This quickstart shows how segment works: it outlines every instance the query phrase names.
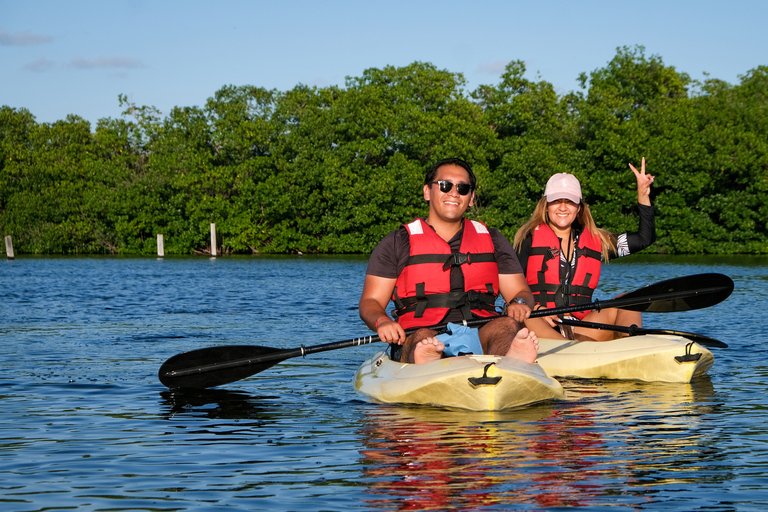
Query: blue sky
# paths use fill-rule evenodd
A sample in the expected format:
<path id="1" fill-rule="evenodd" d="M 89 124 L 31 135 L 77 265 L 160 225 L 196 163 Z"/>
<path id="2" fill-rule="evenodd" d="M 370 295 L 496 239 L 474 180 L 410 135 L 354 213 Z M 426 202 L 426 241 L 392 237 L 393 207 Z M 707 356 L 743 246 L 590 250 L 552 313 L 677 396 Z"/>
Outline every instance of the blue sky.
<path id="1" fill-rule="evenodd" d="M 520 60 L 526 62 L 528 79 L 550 81 L 561 94 L 577 88 L 577 75 L 605 66 L 620 46 L 644 45 L 647 56 L 658 55 L 668 64 L 698 80 L 705 73 L 735 85 L 747 71 L 768 63 L 768 1 L 653 0 L 631 1 L 586 0 L 582 1 L 409 0 L 405 1 L 301 0 L 262 1 L 130 0 L 0 0 L 0 105 L 29 109 L 39 122 L 54 122 L 74 113 L 94 123 L 100 118 L 120 118 L 118 94 L 126 94 L 136 105 L 153 105 L 165 114 L 174 106 L 200 106 L 224 85 L 252 85 L 285 91 L 300 83 L 315 86 L 343 85 L 347 76 L 359 77 L 365 69 L 423 61 L 466 77 L 468 92 L 483 84 L 496 84 L 507 61 Z"/>

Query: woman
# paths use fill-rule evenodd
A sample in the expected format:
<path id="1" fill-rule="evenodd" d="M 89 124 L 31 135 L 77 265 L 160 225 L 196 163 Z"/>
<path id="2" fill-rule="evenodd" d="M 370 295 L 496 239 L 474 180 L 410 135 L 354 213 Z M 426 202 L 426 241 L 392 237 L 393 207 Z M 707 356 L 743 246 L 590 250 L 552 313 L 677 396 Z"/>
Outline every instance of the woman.
<path id="1" fill-rule="evenodd" d="M 601 264 L 615 258 L 633 254 L 649 246 L 656 239 L 653 209 L 650 200 L 650 187 L 655 177 L 645 173 L 645 160 L 643 157 L 640 171 L 629 164 L 637 179 L 639 231 L 624 233 L 617 236 L 596 226 L 587 204 L 583 200 L 579 181 L 575 176 L 566 173 L 554 174 L 548 182 L 543 196 L 537 205 L 531 219 L 515 234 L 514 243 L 529 286 L 533 292 L 537 309 L 592 302 L 592 294 L 598 283 Z M 558 338 L 563 336 L 579 340 L 607 341 L 615 337 L 615 332 L 575 327 L 572 334 L 562 325 L 562 334 L 556 330 L 557 316 L 530 318 L 525 324 L 541 338 Z M 586 311 L 573 314 L 578 320 L 626 326 L 633 325 L 642 326 L 641 313 L 613 308 L 596 311 Z"/>

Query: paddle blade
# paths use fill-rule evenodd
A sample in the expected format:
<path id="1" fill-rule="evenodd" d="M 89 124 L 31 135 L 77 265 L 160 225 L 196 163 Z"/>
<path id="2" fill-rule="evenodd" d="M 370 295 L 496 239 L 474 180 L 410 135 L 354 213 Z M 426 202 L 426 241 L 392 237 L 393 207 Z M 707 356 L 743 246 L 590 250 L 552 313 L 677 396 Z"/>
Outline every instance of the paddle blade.
<path id="1" fill-rule="evenodd" d="M 727 344 L 721 341 L 704 335 L 673 330 L 659 329 L 648 329 L 644 330 L 644 334 L 652 334 L 671 335 L 683 337 L 697 343 L 702 346 L 717 348 L 728 348 Z"/>
<path id="2" fill-rule="evenodd" d="M 616 297 L 616 300 L 654 298 L 647 302 L 634 305 L 620 306 L 626 309 L 636 311 L 657 313 L 666 312 L 678 312 L 706 308 L 717 304 L 729 297 L 735 287 L 731 278 L 723 274 L 715 273 L 701 274 L 681 277 L 655 283 Z M 675 294 L 685 295 L 683 297 L 675 296 Z M 663 296 L 670 295 L 669 299 Z"/>
<path id="3" fill-rule="evenodd" d="M 178 354 L 168 359 L 159 369 L 158 376 L 162 384 L 172 389 L 189 388 L 197 389 L 214 387 L 243 379 L 267 369 L 282 361 L 282 358 L 274 358 L 270 360 L 249 362 L 252 359 L 256 360 L 270 354 L 283 351 L 275 348 L 259 346 L 222 346 L 194 350 Z"/>

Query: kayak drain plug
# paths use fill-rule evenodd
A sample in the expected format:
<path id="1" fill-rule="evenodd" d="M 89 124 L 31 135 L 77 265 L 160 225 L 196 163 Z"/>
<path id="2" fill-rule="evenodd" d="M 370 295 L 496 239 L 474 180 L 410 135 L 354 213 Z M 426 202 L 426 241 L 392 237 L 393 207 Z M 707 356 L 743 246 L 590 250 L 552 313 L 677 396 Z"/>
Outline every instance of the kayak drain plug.
<path id="1" fill-rule="evenodd" d="M 495 377 L 488 377 L 487 374 L 489 368 L 496 363 L 491 362 L 484 367 L 484 372 L 483 376 L 478 378 L 472 377 L 468 378 L 468 380 L 473 386 L 486 385 L 497 385 L 502 378 L 501 376 Z"/>

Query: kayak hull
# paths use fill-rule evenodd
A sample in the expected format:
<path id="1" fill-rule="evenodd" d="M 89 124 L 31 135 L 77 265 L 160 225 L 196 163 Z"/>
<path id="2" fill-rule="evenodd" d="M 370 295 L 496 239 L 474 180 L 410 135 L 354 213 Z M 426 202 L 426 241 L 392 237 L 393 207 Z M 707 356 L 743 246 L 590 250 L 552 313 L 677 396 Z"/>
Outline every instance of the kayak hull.
<path id="1" fill-rule="evenodd" d="M 430 363 L 417 365 L 391 361 L 384 351 L 363 363 L 355 377 L 355 386 L 357 390 L 379 402 L 416 404 L 481 411 L 492 411 L 513 408 L 547 400 L 564 398 L 564 392 L 560 383 L 546 374 L 538 364 L 531 364 L 512 358 L 488 355 L 475 356 L 471 355 L 446 358 Z"/>
<path id="2" fill-rule="evenodd" d="M 627 337 L 605 342 L 581 342 L 565 340 L 539 339 L 538 363 L 550 376 L 561 378 L 606 379 L 686 383 L 708 371 L 714 363 L 714 356 L 708 349 L 679 336 L 659 335 L 644 335 Z"/>
<path id="3" fill-rule="evenodd" d="M 530 364 L 511 358 L 489 355 L 452 357 L 421 365 L 394 362 L 382 351 L 362 364 L 355 377 L 355 388 L 378 402 L 416 404 L 481 411 L 493 411 L 519 407 L 543 401 L 564 398 L 563 387 L 552 377 L 563 378 L 629 380 L 656 382 L 687 383 L 707 372 L 713 365 L 714 357 L 708 349 L 679 336 L 655 335 L 626 337 L 606 342 L 580 342 L 568 340 L 539 339 L 538 363 Z"/>

